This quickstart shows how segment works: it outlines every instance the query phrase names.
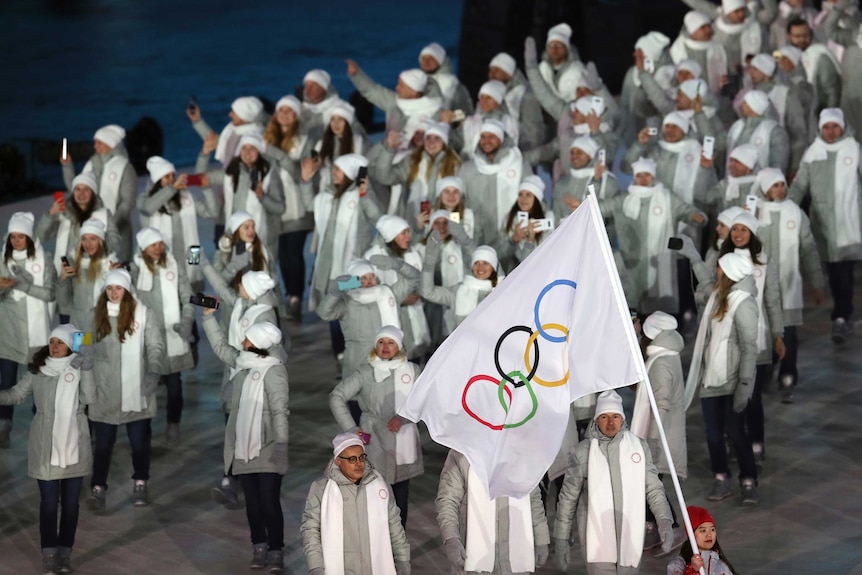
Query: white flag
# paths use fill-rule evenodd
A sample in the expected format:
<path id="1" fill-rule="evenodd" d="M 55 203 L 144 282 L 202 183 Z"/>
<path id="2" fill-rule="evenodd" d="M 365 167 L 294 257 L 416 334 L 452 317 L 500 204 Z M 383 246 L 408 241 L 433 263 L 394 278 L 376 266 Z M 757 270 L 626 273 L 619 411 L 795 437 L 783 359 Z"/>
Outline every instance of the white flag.
<path id="1" fill-rule="evenodd" d="M 480 479 L 488 486 L 490 497 L 525 497 L 535 488 L 557 455 L 566 429 L 570 402 L 588 394 L 632 384 L 644 379 L 637 342 L 598 205 L 593 194 L 468 316 L 431 358 L 398 414 L 413 421 L 424 420 L 434 441 L 463 453 Z"/>

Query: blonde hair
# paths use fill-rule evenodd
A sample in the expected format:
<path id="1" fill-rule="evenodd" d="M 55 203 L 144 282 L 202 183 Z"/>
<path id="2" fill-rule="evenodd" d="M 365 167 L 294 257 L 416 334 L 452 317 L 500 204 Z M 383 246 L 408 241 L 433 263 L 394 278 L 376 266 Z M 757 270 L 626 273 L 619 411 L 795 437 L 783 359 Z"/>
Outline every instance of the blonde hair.
<path id="1" fill-rule="evenodd" d="M 441 153 L 444 154 L 440 167 L 439 178 L 454 176 L 461 165 L 462 161 L 456 152 L 446 145 Z M 406 184 L 408 187 L 416 180 L 424 151 L 424 147 L 419 147 L 411 154 L 410 161 L 410 168 Z M 434 165 L 433 161 L 428 163 L 425 176 L 425 180 L 429 179 Z"/>
<path id="2" fill-rule="evenodd" d="M 103 257 L 107 256 L 104 239 L 99 238 L 99 248 L 95 254 L 90 259 L 90 265 L 87 271 L 86 277 L 89 282 L 95 283 L 101 274 L 101 261 Z M 81 282 L 81 262 L 85 254 L 82 244 L 79 242 L 76 252 L 75 265 L 75 274 L 76 281 Z"/>
<path id="3" fill-rule="evenodd" d="M 724 319 L 729 308 L 728 296 L 731 288 L 736 283 L 723 273 L 717 281 L 716 291 L 718 291 L 716 311 L 713 314 L 713 318 L 721 321 Z"/>

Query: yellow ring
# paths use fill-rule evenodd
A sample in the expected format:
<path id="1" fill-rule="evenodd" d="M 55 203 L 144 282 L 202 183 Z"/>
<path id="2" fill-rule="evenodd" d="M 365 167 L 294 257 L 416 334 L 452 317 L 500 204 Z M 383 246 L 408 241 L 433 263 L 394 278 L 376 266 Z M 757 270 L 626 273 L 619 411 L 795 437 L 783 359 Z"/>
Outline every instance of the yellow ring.
<path id="1" fill-rule="evenodd" d="M 534 375 L 532 379 L 536 383 L 545 387 L 556 387 L 564 385 L 569 379 L 569 370 L 560 380 L 548 382 Z M 537 330 L 533 332 L 528 340 L 524 356 L 524 360 L 528 372 L 532 370 L 529 359 L 530 350 L 535 340 L 541 333 Z M 555 329 L 564 333 L 566 338 L 566 344 L 568 341 L 568 329 L 563 325 L 555 323 L 548 323 L 541 326 L 543 330 Z"/>

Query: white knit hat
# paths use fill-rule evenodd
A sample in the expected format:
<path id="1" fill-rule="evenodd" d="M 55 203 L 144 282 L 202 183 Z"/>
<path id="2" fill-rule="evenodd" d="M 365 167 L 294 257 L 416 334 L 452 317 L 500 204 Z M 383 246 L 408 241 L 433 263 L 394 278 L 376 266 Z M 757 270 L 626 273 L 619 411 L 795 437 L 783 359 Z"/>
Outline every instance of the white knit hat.
<path id="1" fill-rule="evenodd" d="M 339 99 L 324 112 L 323 117 L 324 125 L 328 126 L 333 116 L 337 116 L 343 118 L 346 122 L 348 124 L 352 125 L 355 118 L 355 109 L 349 102 Z"/>
<path id="2" fill-rule="evenodd" d="M 176 171 L 175 165 L 160 156 L 152 156 L 147 160 L 146 165 L 150 178 L 154 184 L 159 183 L 163 177 Z"/>
<path id="3" fill-rule="evenodd" d="M 426 138 L 430 135 L 438 136 L 447 146 L 449 141 L 450 126 L 444 122 L 430 122 L 424 131 L 424 137 Z"/>
<path id="4" fill-rule="evenodd" d="M 697 11 L 689 11 L 684 18 L 684 25 L 689 35 L 694 34 L 697 30 L 706 25 L 711 24 L 712 20 L 709 17 L 702 13 Z"/>
<path id="5" fill-rule="evenodd" d="M 256 300 L 275 287 L 276 283 L 271 277 L 268 272 L 262 271 L 248 271 L 243 274 L 240 282 L 251 300 Z"/>
<path id="6" fill-rule="evenodd" d="M 658 62 L 664 50 L 670 43 L 669 38 L 660 32 L 656 31 L 652 31 L 638 39 L 635 45 L 635 49 L 640 49 L 644 55 Z"/>
<path id="7" fill-rule="evenodd" d="M 608 413 L 615 413 L 620 414 L 625 420 L 625 412 L 624 414 L 622 399 L 616 391 L 612 390 L 607 390 L 598 395 L 594 420 L 598 419 L 600 415 Z"/>
<path id="8" fill-rule="evenodd" d="M 701 65 L 696 61 L 692 59 L 684 59 L 677 63 L 675 69 L 675 73 L 683 70 L 688 71 L 696 79 L 702 78 L 702 73 L 703 71 Z"/>
<path id="9" fill-rule="evenodd" d="M 480 133 L 489 133 L 494 135 L 502 141 L 505 139 L 505 129 L 503 124 L 499 120 L 487 119 L 482 122 L 480 129 Z"/>
<path id="10" fill-rule="evenodd" d="M 515 60 L 511 55 L 501 52 L 493 57 L 489 64 L 489 68 L 494 67 L 498 68 L 510 76 L 514 75 L 517 65 Z"/>
<path id="11" fill-rule="evenodd" d="M 70 349 L 73 347 L 74 335 L 75 332 L 80 331 L 77 327 L 70 323 L 59 325 L 52 330 L 49 335 L 49 339 L 56 338 L 64 342 Z"/>
<path id="12" fill-rule="evenodd" d="M 639 157 L 638 160 L 632 163 L 632 174 L 636 175 L 640 173 L 648 173 L 655 177 L 656 173 L 656 165 L 655 161 L 649 158 Z"/>
<path id="13" fill-rule="evenodd" d="M 106 236 L 106 226 L 101 220 L 94 218 L 90 218 L 83 223 L 79 231 L 79 238 L 86 234 L 94 235 L 104 240 Z"/>
<path id="14" fill-rule="evenodd" d="M 676 126 L 683 130 L 683 134 L 688 133 L 689 127 L 689 120 L 684 114 L 678 111 L 672 111 L 664 117 L 662 124 L 664 126 L 671 124 Z"/>
<path id="15" fill-rule="evenodd" d="M 570 149 L 577 148 L 585 152 L 592 160 L 600 148 L 599 144 L 594 139 L 589 136 L 580 136 L 572 141 L 570 145 Z"/>
<path id="16" fill-rule="evenodd" d="M 545 185 L 542 179 L 536 175 L 529 175 L 522 180 L 519 186 L 519 190 L 525 190 L 531 192 L 537 199 L 541 200 L 543 197 Z"/>
<path id="17" fill-rule="evenodd" d="M 158 229 L 151 227 L 142 228 L 142 229 L 135 235 L 139 250 L 143 251 L 148 247 L 158 242 L 163 242 L 164 239 L 161 233 Z"/>
<path id="18" fill-rule="evenodd" d="M 357 258 L 350 261 L 347 267 L 347 274 L 352 276 L 361 277 L 368 274 L 375 274 L 374 268 L 368 260 Z"/>
<path id="19" fill-rule="evenodd" d="M 415 68 L 401 72 L 399 78 L 410 88 L 418 92 L 424 92 L 427 84 L 427 75 L 420 69 Z"/>
<path id="20" fill-rule="evenodd" d="M 241 137 L 239 141 L 239 149 L 246 145 L 250 145 L 262 153 L 265 147 L 264 141 L 260 135 L 256 133 L 251 133 Z"/>
<path id="21" fill-rule="evenodd" d="M 818 125 L 818 129 L 822 130 L 823 126 L 829 123 L 837 123 L 843 130 L 845 127 L 844 111 L 840 108 L 825 108 L 820 113 Z"/>
<path id="22" fill-rule="evenodd" d="M 358 446 L 362 447 L 364 453 L 364 445 L 358 435 L 354 432 L 344 432 L 337 435 L 332 441 L 334 457 L 338 457 L 342 453 L 348 448 L 354 446 Z"/>
<path id="23" fill-rule="evenodd" d="M 745 210 L 738 206 L 732 206 L 719 213 L 717 217 L 718 221 L 727 227 L 732 227 L 733 221 L 736 216 L 740 213 L 744 212 Z"/>
<path id="24" fill-rule="evenodd" d="M 772 77 L 776 69 L 776 62 L 773 56 L 761 53 L 754 56 L 751 61 L 750 65 L 764 73 L 767 77 Z"/>
<path id="25" fill-rule="evenodd" d="M 456 176 L 448 176 L 437 180 L 436 187 L 436 195 L 439 196 L 443 190 L 449 187 L 456 187 L 461 193 L 463 198 L 465 194 L 463 180 Z"/>
<path id="26" fill-rule="evenodd" d="M 130 273 L 123 268 L 117 268 L 108 272 L 105 278 L 105 287 L 112 286 L 118 286 L 122 287 L 127 291 L 131 291 L 132 279 Z"/>
<path id="27" fill-rule="evenodd" d="M 337 158 L 334 163 L 345 175 L 345 176 L 351 180 L 355 180 L 361 167 L 368 167 L 368 160 L 364 156 L 354 153 L 341 155 Z"/>
<path id="28" fill-rule="evenodd" d="M 783 46 L 779 51 L 782 56 L 790 60 L 794 65 L 794 66 L 798 66 L 801 60 L 802 56 L 802 51 L 798 48 L 790 44 L 786 44 L 788 45 Z"/>
<path id="29" fill-rule="evenodd" d="M 382 238 L 387 243 L 393 241 L 399 234 L 410 227 L 409 223 L 404 219 L 395 215 L 382 215 L 377 222 L 375 226 Z"/>
<path id="30" fill-rule="evenodd" d="M 235 232 L 244 222 L 250 220 L 254 221 L 254 216 L 246 211 L 240 210 L 233 213 L 229 218 L 227 223 L 226 230 L 231 233 Z"/>
<path id="31" fill-rule="evenodd" d="M 400 349 L 403 345 L 403 331 L 398 327 L 391 325 L 387 325 L 381 327 L 377 332 L 375 336 L 375 345 L 381 339 L 385 337 L 394 340 Z"/>
<path id="32" fill-rule="evenodd" d="M 79 185 L 84 185 L 88 187 L 95 193 L 97 189 L 97 183 L 95 175 L 93 172 L 83 172 L 74 177 L 72 183 L 71 190 L 73 191 Z"/>
<path id="33" fill-rule="evenodd" d="M 331 84 L 331 79 L 329 74 L 325 70 L 319 69 L 313 69 L 306 73 L 303 79 L 303 84 L 307 82 L 312 82 L 317 84 L 324 90 L 328 90 Z"/>
<path id="34" fill-rule="evenodd" d="M 495 80 L 491 80 L 484 83 L 480 88 L 479 95 L 485 95 L 493 99 L 499 104 L 503 104 L 506 91 L 506 87 L 502 82 Z"/>
<path id="35" fill-rule="evenodd" d="M 679 90 L 689 98 L 689 100 L 694 100 L 699 95 L 703 98 L 708 94 L 708 85 L 703 79 L 688 79 L 680 84 Z"/>
<path id="36" fill-rule="evenodd" d="M 572 29 L 567 23 L 560 23 L 549 29 L 546 41 L 546 46 L 552 42 L 556 41 L 561 43 L 568 47 L 570 44 L 572 33 Z"/>
<path id="37" fill-rule="evenodd" d="M 438 219 L 444 219 L 449 220 L 451 216 L 451 211 L 444 209 L 438 209 L 431 213 L 429 219 L 429 223 L 432 224 Z"/>
<path id="38" fill-rule="evenodd" d="M 102 127 L 95 132 L 94 139 L 102 142 L 112 148 L 116 147 L 124 138 L 126 134 L 125 130 L 117 124 L 110 124 Z"/>
<path id="39" fill-rule="evenodd" d="M 754 169 L 757 163 L 759 156 L 759 151 L 753 144 L 740 144 L 731 151 L 730 158 L 738 161 L 750 169 Z"/>
<path id="40" fill-rule="evenodd" d="M 728 14 L 738 9 L 746 7 L 746 0 L 722 0 L 722 14 Z"/>
<path id="41" fill-rule="evenodd" d="M 29 212 L 16 212 L 10 218 L 8 226 L 8 234 L 17 233 L 23 234 L 32 239 L 35 219 L 33 213 Z"/>
<path id="42" fill-rule="evenodd" d="M 254 122 L 263 109 L 263 104 L 259 99 L 253 96 L 246 96 L 235 99 L 231 106 L 232 111 L 241 119 L 246 122 Z"/>
<path id="43" fill-rule="evenodd" d="M 753 264 L 749 258 L 731 251 L 718 259 L 718 264 L 729 279 L 737 283 L 753 273 Z"/>
<path id="44" fill-rule="evenodd" d="M 733 226 L 738 224 L 743 225 L 749 229 L 751 233 L 756 235 L 760 225 L 760 221 L 750 211 L 744 210 L 733 218 Z"/>
<path id="45" fill-rule="evenodd" d="M 490 264 L 495 270 L 497 267 L 499 262 L 496 250 L 492 246 L 484 245 L 476 248 L 472 255 L 471 262 L 471 266 L 479 261 L 484 261 Z"/>
<path id="46" fill-rule="evenodd" d="M 786 179 L 782 171 L 777 168 L 771 168 L 767 167 L 759 171 L 757 175 L 757 179 L 761 190 L 765 195 L 772 186 L 779 182 L 784 182 L 786 185 Z"/>
<path id="47" fill-rule="evenodd" d="M 653 340 L 663 331 L 677 330 L 678 323 L 675 317 L 663 311 L 656 311 L 646 318 L 642 325 L 642 331 L 649 339 Z"/>
<path id="48" fill-rule="evenodd" d="M 246 337 L 252 344 L 255 348 L 264 350 L 268 349 L 282 342 L 282 333 L 280 329 L 270 322 L 253 323 L 246 331 Z"/>
<path id="49" fill-rule="evenodd" d="M 769 108 L 770 102 L 768 95 L 763 91 L 752 89 L 745 94 L 744 101 L 753 112 L 759 116 L 761 116 L 765 114 Z"/>
<path id="50" fill-rule="evenodd" d="M 301 104 L 299 100 L 293 95 L 286 95 L 278 100 L 276 104 L 275 109 L 277 110 L 283 107 L 287 107 L 293 110 L 298 117 L 301 113 Z"/>
<path id="51" fill-rule="evenodd" d="M 438 64 L 442 65 L 446 58 L 446 51 L 444 47 L 438 43 L 432 42 L 423 48 L 420 53 L 420 60 L 422 56 L 432 56 Z"/>

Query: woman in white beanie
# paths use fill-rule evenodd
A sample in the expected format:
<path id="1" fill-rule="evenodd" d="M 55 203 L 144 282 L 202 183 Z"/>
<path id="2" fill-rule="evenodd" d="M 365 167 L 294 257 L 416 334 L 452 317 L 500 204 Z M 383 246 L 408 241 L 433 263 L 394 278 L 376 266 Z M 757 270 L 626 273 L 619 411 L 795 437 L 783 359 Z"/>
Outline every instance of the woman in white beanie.
<path id="1" fill-rule="evenodd" d="M 187 115 L 192 122 L 193 128 L 205 142 L 209 139 L 215 139 L 215 159 L 226 167 L 240 152 L 242 145 L 239 141 L 245 136 L 261 134 L 268 119 L 262 103 L 256 96 L 244 96 L 235 99 L 228 114 L 230 121 L 226 124 L 217 138 L 215 133 L 202 118 L 200 107 L 188 108 Z"/>
<path id="2" fill-rule="evenodd" d="M 98 514 L 105 511 L 109 469 L 119 427 L 125 425 L 131 449 L 133 469 L 133 500 L 136 507 L 149 505 L 148 486 L 151 454 L 152 418 L 157 414 L 156 391 L 160 377 L 159 373 L 166 351 L 160 321 L 155 312 L 136 299 L 132 292 L 132 278 L 125 269 L 116 269 L 107 274 L 105 288 L 96 305 L 93 323 L 94 372 L 96 387 L 96 396 L 89 409 L 89 417 L 93 425 L 94 443 L 93 475 L 91 481 L 91 494 L 87 502 L 90 509 Z"/>
<path id="3" fill-rule="evenodd" d="M 102 204 L 112 215 L 120 235 L 120 245 L 115 249 L 123 262 L 131 258 L 132 240 L 131 212 L 135 204 L 137 175 L 134 168 L 128 158 L 128 153 L 123 144 L 125 130 L 121 127 L 113 124 L 102 127 L 94 133 L 94 154 L 85 165 L 82 172 L 93 173 L 97 185 L 94 189 L 101 199 Z M 68 189 L 75 189 L 73 183 L 75 175 L 71 155 L 67 154 L 66 158 L 61 160 L 64 181 Z"/>
<path id="4" fill-rule="evenodd" d="M 196 339 L 193 333 L 194 317 L 194 308 L 189 300 L 193 293 L 183 262 L 177 260 L 167 246 L 162 235 L 156 228 L 144 228 L 137 233 L 138 250 L 131 263 L 131 274 L 138 300 L 157 313 L 161 312 L 161 329 L 166 351 L 158 370 L 167 389 L 167 417 L 166 440 L 170 445 L 178 441 L 183 404 L 181 371 L 194 369 L 194 360 L 190 344 Z"/>
<path id="5" fill-rule="evenodd" d="M 541 178 L 535 175 L 530 175 L 523 179 L 519 186 L 518 196 L 509 211 L 504 224 L 502 232 L 498 237 L 495 248 L 503 270 L 508 273 L 531 253 L 551 231 L 541 231 L 542 222 L 538 221 L 548 219 L 553 226 L 554 222 L 553 213 L 546 209 L 543 202 L 545 186 Z M 525 211 L 528 215 L 527 220 L 522 220 L 520 216 Z"/>
<path id="6" fill-rule="evenodd" d="M 272 254 L 257 233 L 257 226 L 254 218 L 250 213 L 243 211 L 235 211 L 226 222 L 225 234 L 220 238 L 212 265 L 225 281 L 230 282 L 239 277 L 247 270 L 267 272 L 277 283 L 277 263 Z"/>
<path id="7" fill-rule="evenodd" d="M 120 237 L 113 216 L 110 211 L 105 208 L 96 192 L 97 186 L 95 175 L 84 171 L 73 178 L 70 194 L 61 201 L 55 201 L 47 213 L 40 218 L 35 227 L 36 238 L 45 245 L 52 240 L 56 241 L 54 252 L 54 266 L 58 275 L 62 270 L 61 256 L 74 257 L 82 225 L 90 218 L 99 219 L 106 227 L 106 243 L 110 251 L 119 247 Z"/>
<path id="8" fill-rule="evenodd" d="M 33 353 L 47 344 L 53 311 L 51 304 L 55 301 L 56 278 L 51 254 L 42 248 L 41 244 L 34 240 L 34 215 L 29 212 L 15 212 L 9 220 L 3 255 L 0 265 L 0 325 L 6 326 L 6 335 L 0 342 L 0 390 L 11 388 L 16 383 L 19 366 L 27 364 Z M 0 447 L 9 447 L 9 435 L 12 427 L 13 407 L 3 406 L 0 410 Z"/>
<path id="9" fill-rule="evenodd" d="M 37 480 L 40 492 L 39 525 L 44 573 L 72 573 L 71 557 L 78 521 L 79 497 L 84 478 L 92 470 L 92 457 L 89 429 L 85 409 L 96 397 L 92 370 L 94 365 L 92 348 L 84 346 L 78 354 L 72 352 L 74 333 L 78 330 L 73 324 L 64 324 L 52 330 L 47 344 L 33 355 L 26 374 L 10 389 L 0 391 L 0 405 L 22 404 L 32 393 L 35 409 L 35 415 L 30 427 L 28 446 L 28 475 Z"/>
<path id="10" fill-rule="evenodd" d="M 633 64 L 628 70 L 623 80 L 620 99 L 620 104 L 625 114 L 622 138 L 627 143 L 632 141 L 641 129 L 648 125 L 654 126 L 663 113 L 658 104 L 659 100 L 653 92 L 662 91 L 672 95 L 676 76 L 676 69 L 668 50 L 670 39 L 661 32 L 653 30 L 639 37 L 634 44 Z"/>
<path id="11" fill-rule="evenodd" d="M 760 205 L 759 215 L 761 226 L 757 234 L 762 240 L 767 252 L 773 255 L 769 264 L 776 267 L 782 303 L 784 330 L 783 339 L 786 351 L 780 363 L 779 378 L 780 387 L 785 404 L 792 401 L 792 394 L 798 378 L 797 362 L 798 342 L 796 327 L 803 324 L 803 311 L 802 272 L 814 290 L 815 305 L 823 300 L 825 283 L 809 219 L 797 204 L 787 197 L 787 186 L 785 178 L 779 170 L 768 168 L 758 172 L 758 185 L 764 195 L 764 200 Z"/>
<path id="12" fill-rule="evenodd" d="M 342 100 L 337 100 L 323 113 L 324 127 L 322 137 L 315 142 L 312 155 L 319 170 L 315 190 L 319 192 L 331 184 L 331 169 L 336 159 L 343 155 L 352 154 L 364 154 L 369 145 L 368 140 L 355 116 L 355 108 L 347 102 Z M 302 162 L 308 163 L 309 159 Z"/>
<path id="13" fill-rule="evenodd" d="M 732 252 L 724 255 L 719 259 L 714 282 L 702 282 L 698 287 L 697 294 L 701 305 L 700 322 L 686 384 L 686 407 L 690 404 L 695 394 L 699 394 L 706 427 L 707 444 L 715 480 L 713 488 L 706 498 L 711 501 L 719 501 L 733 495 L 725 438 L 726 434 L 733 445 L 740 467 L 739 481 L 742 487 L 743 505 L 758 504 L 756 464 L 746 426 L 746 411 L 753 392 L 757 358 L 758 308 L 752 261 L 742 255 Z"/>
<path id="14" fill-rule="evenodd" d="M 483 233 L 473 210 L 466 206 L 466 191 L 462 178 L 455 176 L 449 176 L 437 180 L 436 186 L 435 201 L 431 204 L 434 211 L 444 211 L 448 212 L 445 216 L 447 220 L 451 217 L 453 221 L 458 221 L 466 234 L 481 243 Z M 428 215 L 427 222 L 423 227 L 426 236 L 430 232 L 436 218 L 433 212 Z"/>
<path id="15" fill-rule="evenodd" d="M 94 307 L 105 286 L 104 281 L 109 271 L 121 266 L 116 255 L 108 250 L 105 242 L 106 230 L 104 223 L 100 220 L 92 218 L 82 224 L 79 231 L 79 238 L 75 245 L 74 256 L 70 257 L 68 265 L 63 263 L 58 279 L 57 292 L 58 306 L 63 313 L 68 313 L 71 322 L 85 331 L 91 331 Z"/>
<path id="16" fill-rule="evenodd" d="M 385 140 L 373 148 L 369 156 L 373 158 L 369 165 L 369 170 L 375 183 L 391 186 L 399 186 L 402 191 L 401 197 L 389 202 L 396 205 L 395 213 L 404 217 L 409 222 L 413 231 L 421 231 L 428 223 L 427 219 L 431 211 L 421 211 L 422 202 L 430 202 L 434 199 L 437 182 L 446 177 L 455 176 L 461 167 L 462 161 L 456 150 L 449 146 L 450 130 L 448 124 L 429 122 L 423 132 L 422 145 L 415 147 L 407 156 L 398 153 L 402 146 L 402 132 L 388 131 Z"/>
<path id="17" fill-rule="evenodd" d="M 474 109 L 473 102 L 467 89 L 452 72 L 453 67 L 444 47 L 435 41 L 422 48 L 419 57 L 420 69 L 428 76 L 429 86 L 429 93 L 438 93 L 442 100 L 442 106 L 447 109 L 463 111 L 467 115 L 471 114 Z"/>
<path id="18" fill-rule="evenodd" d="M 343 432 L 371 435 L 365 449 L 375 468 L 391 486 L 397 504 L 400 510 L 402 527 L 407 525 L 409 480 L 425 473 L 418 429 L 415 424 L 397 415 L 397 411 L 405 401 L 421 370 L 416 363 L 408 361 L 403 344 L 404 334 L 399 327 L 384 324 L 376 333 L 374 342 L 364 360 L 356 370 L 342 380 L 329 394 L 329 405 L 337 424 Z M 358 400 L 361 416 L 357 426 L 348 407 L 348 400 Z"/>
<path id="19" fill-rule="evenodd" d="M 752 144 L 758 149 L 758 162 L 761 167 L 774 167 L 785 171 L 789 164 L 791 147 L 789 137 L 786 130 L 774 119 L 774 110 L 767 94 L 759 90 L 752 89 L 746 93 L 739 107 L 740 118 L 732 124 L 727 133 L 727 151 L 731 153 L 739 144 Z"/>
<path id="20" fill-rule="evenodd" d="M 226 340 L 214 317 L 215 309 L 204 309 L 204 328 L 213 350 L 231 372 L 232 388 L 230 415 L 225 428 L 224 455 L 224 471 L 238 477 L 243 489 L 253 551 L 250 567 L 254 569 L 267 568 L 271 574 L 284 573 L 284 519 L 280 499 L 281 483 L 288 469 L 288 440 L 289 392 L 286 362 L 277 351 L 282 341 L 282 333 L 272 322 L 257 323 L 248 328 L 238 349 Z"/>
<path id="21" fill-rule="evenodd" d="M 479 140 L 482 123 L 487 119 L 493 119 L 502 123 L 506 133 L 515 145 L 519 145 L 519 129 L 518 116 L 510 112 L 505 99 L 506 93 L 506 87 L 503 83 L 496 80 L 489 80 L 482 84 L 479 91 L 478 100 L 478 106 L 476 112 L 463 120 L 456 129 L 459 135 L 458 139 L 462 142 L 461 153 L 463 157 L 469 159 L 475 150 Z"/>
<path id="22" fill-rule="evenodd" d="M 504 99 L 510 114 L 517 118 L 518 122 L 519 143 L 525 151 L 544 143 L 546 131 L 541 107 L 536 96 L 523 72 L 517 68 L 517 64 L 514 58 L 508 53 L 500 52 L 490 60 L 488 70 L 488 80 L 495 80 L 503 83 L 506 89 Z"/>
<path id="23" fill-rule="evenodd" d="M 553 194 L 553 213 L 558 222 L 569 216 L 573 211 L 585 198 L 591 186 L 598 199 L 604 199 L 611 198 L 621 193 L 621 188 L 615 176 L 599 158 L 598 154 L 600 147 L 599 143 L 590 136 L 581 136 L 572 141 L 569 152 L 570 160 L 570 166 L 568 173 L 564 173 L 554 185 Z M 609 230 L 609 236 L 615 237 Z"/>
<path id="24" fill-rule="evenodd" d="M 376 227 L 378 232 L 377 241 L 364 255 L 364 259 L 370 260 L 375 256 L 382 256 L 386 258 L 401 260 L 415 269 L 417 274 L 422 270 L 422 254 L 411 243 L 411 230 L 407 221 L 397 216 L 385 215 L 378 220 Z M 431 340 L 431 336 L 422 301 L 417 292 L 413 291 L 403 301 L 399 302 L 399 317 L 404 330 L 404 348 L 407 353 L 407 357 L 411 359 L 423 357 Z M 375 274 L 383 285 L 394 286 L 398 281 L 399 275 L 392 267 L 395 262 L 387 260 L 382 268 L 375 265 Z"/>

